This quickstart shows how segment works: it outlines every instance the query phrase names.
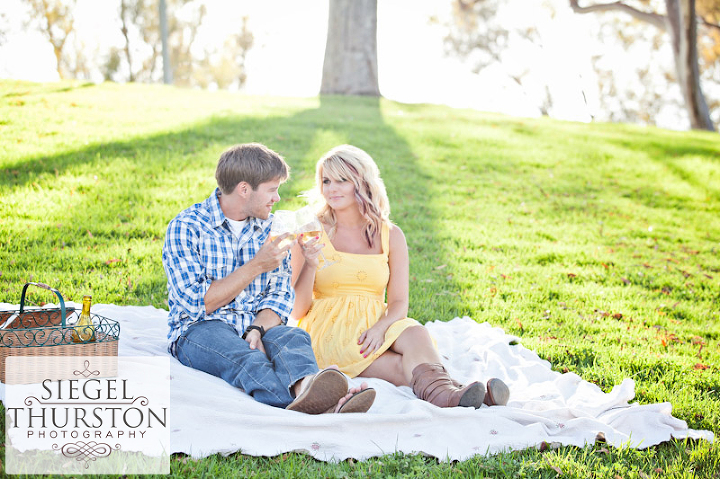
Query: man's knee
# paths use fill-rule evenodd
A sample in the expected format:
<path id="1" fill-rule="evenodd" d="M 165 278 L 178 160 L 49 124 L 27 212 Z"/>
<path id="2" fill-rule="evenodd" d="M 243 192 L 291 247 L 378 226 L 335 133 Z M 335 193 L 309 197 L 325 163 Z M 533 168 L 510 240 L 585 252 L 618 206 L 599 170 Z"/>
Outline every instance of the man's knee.
<path id="1" fill-rule="evenodd" d="M 176 342 L 176 356 L 180 363 L 187 367 L 194 368 L 190 355 L 187 354 L 185 347 L 187 343 L 187 339 L 182 335 Z"/>
<path id="2" fill-rule="evenodd" d="M 311 342 L 310 335 L 304 330 L 298 327 L 295 327 L 283 325 L 278 325 L 267 332 L 274 332 L 269 339 L 286 342 L 306 343 L 310 346 Z"/>

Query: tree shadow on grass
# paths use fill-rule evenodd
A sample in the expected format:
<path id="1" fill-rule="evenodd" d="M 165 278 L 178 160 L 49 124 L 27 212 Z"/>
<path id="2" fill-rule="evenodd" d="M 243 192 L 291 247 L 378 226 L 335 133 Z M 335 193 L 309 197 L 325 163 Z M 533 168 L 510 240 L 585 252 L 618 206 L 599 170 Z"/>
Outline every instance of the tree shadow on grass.
<path id="1" fill-rule="evenodd" d="M 3 98 L 22 97 L 20 96 L 36 95 L 54 93 L 62 93 L 82 88 L 94 87 L 97 85 L 92 82 L 72 82 L 71 84 L 65 83 L 59 84 L 62 86 L 55 86 L 55 83 L 49 83 L 46 85 L 54 85 L 50 87 L 38 89 L 36 85 L 32 83 L 32 87 L 26 90 L 20 91 L 13 91 L 0 96 Z M 20 86 L 25 82 L 15 82 Z"/>
<path id="2" fill-rule="evenodd" d="M 667 171 L 675 177 L 675 181 L 688 183 L 694 189 L 705 192 L 707 196 L 715 201 L 720 201 L 720 138 L 716 133 L 692 132 L 691 136 L 678 132 L 670 132 L 659 131 L 646 135 L 618 136 L 613 141 L 616 145 L 647 157 L 657 164 L 662 165 Z M 669 136 L 678 136 L 672 141 L 667 141 Z"/>
<path id="3" fill-rule="evenodd" d="M 327 96 L 320 98 L 319 105 L 288 116 L 249 117 L 233 115 L 217 116 L 180 130 L 127 140 L 97 144 L 52 156 L 30 158 L 0 170 L 0 188 L 12 195 L 37 184 L 37 195 L 58 195 L 58 208 L 44 214 L 25 210 L 0 237 L 6 247 L 0 255 L 0 266 L 10 287 L 0 292 L 0 301 L 17 302 L 23 282 L 32 280 L 50 283 L 77 301 L 84 292 L 94 291 L 95 302 L 166 307 L 165 276 L 159 258 L 167 224 L 179 211 L 206 198 L 215 186 L 214 171 L 220 153 L 233 144 L 253 141 L 262 143 L 282 154 L 292 167 L 291 178 L 280 190 L 284 199 L 277 208 L 295 209 L 303 204 L 295 196 L 313 186 L 315 163 L 322 154 L 338 144 L 349 143 L 364 149 L 376 160 L 386 183 L 395 219 L 405 232 L 411 255 L 411 276 L 425 274 L 413 267 L 413 257 L 422 236 L 423 253 L 441 263 L 451 247 L 439 241 L 436 226 L 440 211 L 427 201 L 433 190 L 433 179 L 418 167 L 412 148 L 383 118 L 383 99 Z M 467 310 L 458 296 L 431 294 L 411 284 L 410 314 L 422 322 L 433 319 L 449 319 Z M 92 182 L 70 186 L 80 168 L 96 176 Z M 448 279 L 443 289 L 456 290 L 458 286 Z M 65 206 L 68 189 L 74 198 Z"/>

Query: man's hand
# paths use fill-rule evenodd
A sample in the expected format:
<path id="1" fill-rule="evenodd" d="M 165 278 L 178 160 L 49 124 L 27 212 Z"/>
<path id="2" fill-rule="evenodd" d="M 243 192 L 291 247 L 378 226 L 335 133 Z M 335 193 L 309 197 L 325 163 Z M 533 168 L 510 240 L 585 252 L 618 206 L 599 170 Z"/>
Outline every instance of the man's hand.
<path id="1" fill-rule="evenodd" d="M 249 344 L 250 349 L 257 349 L 261 351 L 266 354 L 264 346 L 262 342 L 260 332 L 254 329 L 249 331 L 245 337 L 245 339 Z"/>
<path id="2" fill-rule="evenodd" d="M 290 233 L 285 233 L 272 240 L 268 239 L 254 257 L 251 261 L 260 271 L 261 273 L 275 270 L 281 265 L 291 247 L 295 244 L 296 240 L 289 241 L 280 248 L 280 244 L 292 234 Z"/>
<path id="3" fill-rule="evenodd" d="M 262 309 L 257 313 L 251 326 L 258 326 L 264 329 L 265 332 L 276 326 L 282 324 L 280 317 L 272 309 Z M 245 340 L 249 343 L 250 349 L 257 349 L 265 353 L 266 353 L 262 340 L 260 330 L 252 328 L 248 332 L 246 328 Z"/>

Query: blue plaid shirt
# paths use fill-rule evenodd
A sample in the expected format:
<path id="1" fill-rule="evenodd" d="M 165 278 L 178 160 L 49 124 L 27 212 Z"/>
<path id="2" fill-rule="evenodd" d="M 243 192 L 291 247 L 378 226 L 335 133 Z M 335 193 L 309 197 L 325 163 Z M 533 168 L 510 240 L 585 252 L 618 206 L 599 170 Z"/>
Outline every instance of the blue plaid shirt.
<path id="1" fill-rule="evenodd" d="M 257 313 L 263 309 L 272 309 L 286 323 L 294 303 L 295 294 L 291 284 L 289 254 L 278 269 L 270 273 L 263 273 L 256 277 L 234 300 L 210 314 L 206 314 L 204 297 L 212 282 L 228 275 L 254 257 L 270 233 L 271 219 L 248 218 L 239 238 L 233 234 L 221 209 L 218 197 L 221 193 L 218 188 L 208 199 L 183 211 L 169 223 L 162 253 L 162 261 L 168 280 L 167 285 L 169 297 L 169 316 L 168 351 L 175 356 L 175 342 L 193 322 L 210 319 L 218 319 L 234 326 L 240 335 L 252 323 Z"/>

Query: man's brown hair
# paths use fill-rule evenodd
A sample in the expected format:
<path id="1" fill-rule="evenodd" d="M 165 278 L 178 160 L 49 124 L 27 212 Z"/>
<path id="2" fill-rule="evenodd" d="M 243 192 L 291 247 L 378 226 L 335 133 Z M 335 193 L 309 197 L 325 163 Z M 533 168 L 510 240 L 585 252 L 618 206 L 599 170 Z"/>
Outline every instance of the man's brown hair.
<path id="1" fill-rule="evenodd" d="M 247 143 L 233 146 L 222 153 L 217 166 L 215 175 L 220 192 L 225 195 L 232 193 L 240 182 L 247 182 L 254 191 L 262 183 L 274 180 L 286 181 L 289 177 L 290 167 L 279 154 L 259 143 Z"/>

